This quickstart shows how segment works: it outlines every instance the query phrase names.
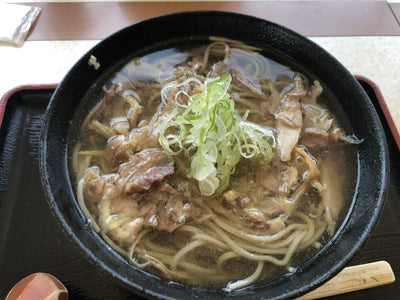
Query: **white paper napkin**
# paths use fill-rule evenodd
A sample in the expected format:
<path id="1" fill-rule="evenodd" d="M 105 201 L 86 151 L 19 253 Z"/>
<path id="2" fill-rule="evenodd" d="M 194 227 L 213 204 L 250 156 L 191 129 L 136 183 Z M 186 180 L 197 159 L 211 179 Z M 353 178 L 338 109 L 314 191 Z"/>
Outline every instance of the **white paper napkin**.
<path id="1" fill-rule="evenodd" d="M 0 4 L 0 42 L 3 43 L 12 44 L 18 46 L 22 46 L 31 27 L 35 20 L 38 16 L 41 10 L 39 7 L 30 6 L 15 4 Z"/>

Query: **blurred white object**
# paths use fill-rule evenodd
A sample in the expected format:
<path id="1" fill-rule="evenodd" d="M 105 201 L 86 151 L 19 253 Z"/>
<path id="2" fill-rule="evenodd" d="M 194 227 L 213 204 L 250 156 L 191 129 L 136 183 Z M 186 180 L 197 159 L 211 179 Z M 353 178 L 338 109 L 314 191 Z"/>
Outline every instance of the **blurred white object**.
<path id="1" fill-rule="evenodd" d="M 22 46 L 31 27 L 41 10 L 39 7 L 30 6 L 14 4 L 0 4 L 0 43 L 4 43 L 11 44 L 18 46 Z"/>

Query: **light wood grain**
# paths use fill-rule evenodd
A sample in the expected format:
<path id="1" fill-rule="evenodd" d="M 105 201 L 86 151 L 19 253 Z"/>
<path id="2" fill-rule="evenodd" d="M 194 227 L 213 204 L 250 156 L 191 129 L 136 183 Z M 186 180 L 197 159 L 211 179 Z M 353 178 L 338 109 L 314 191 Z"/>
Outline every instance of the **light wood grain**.
<path id="1" fill-rule="evenodd" d="M 392 283 L 395 281 L 395 276 L 389 263 L 385 261 L 378 261 L 376 262 L 348 267 L 347 267 L 340 272 L 335 277 L 318 288 L 299 298 L 297 300 L 315 299 L 356 291 Z"/>

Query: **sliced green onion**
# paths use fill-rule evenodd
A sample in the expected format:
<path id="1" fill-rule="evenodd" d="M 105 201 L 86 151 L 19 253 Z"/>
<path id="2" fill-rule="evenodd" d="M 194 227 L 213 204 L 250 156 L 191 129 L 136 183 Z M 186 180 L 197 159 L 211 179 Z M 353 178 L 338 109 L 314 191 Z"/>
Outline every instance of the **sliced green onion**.
<path id="1" fill-rule="evenodd" d="M 198 181 L 200 191 L 203 195 L 210 196 L 217 192 L 221 192 L 226 189 L 230 182 L 230 176 L 234 172 L 235 167 L 242 157 L 248 159 L 262 155 L 264 163 L 269 163 L 272 157 L 272 148 L 275 142 L 272 130 L 247 121 L 247 112 L 241 118 L 234 109 L 234 100 L 230 98 L 228 91 L 231 80 L 231 75 L 225 72 L 221 77 L 204 82 L 203 92 L 190 96 L 185 93 L 188 98 L 187 106 L 177 103 L 174 109 L 157 123 L 154 132 L 159 135 L 159 142 L 162 148 L 170 155 L 176 155 L 182 152 L 190 162 L 190 167 L 188 171 L 188 176 Z M 273 143 L 271 147 L 270 140 Z"/>

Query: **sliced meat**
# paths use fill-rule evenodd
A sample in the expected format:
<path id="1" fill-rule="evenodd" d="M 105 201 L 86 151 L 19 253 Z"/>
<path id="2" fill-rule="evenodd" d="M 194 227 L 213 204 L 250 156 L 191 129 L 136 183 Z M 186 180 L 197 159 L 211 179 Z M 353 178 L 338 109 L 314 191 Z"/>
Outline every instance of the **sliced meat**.
<path id="1" fill-rule="evenodd" d="M 278 109 L 281 99 L 280 93 L 278 91 L 274 86 L 274 84 L 271 80 L 265 79 L 261 80 L 260 80 L 262 84 L 263 88 L 262 90 L 264 94 L 268 96 L 268 101 L 263 101 L 260 106 L 260 108 L 266 117 L 273 116 L 275 115 Z"/>
<path id="2" fill-rule="evenodd" d="M 92 167 L 88 169 L 85 175 L 85 190 L 87 191 L 88 195 L 93 201 L 98 202 L 102 200 L 103 198 L 108 197 L 112 194 L 112 197 L 119 197 L 123 190 L 123 182 L 122 185 L 118 181 L 118 174 L 113 174 L 101 175 L 98 167 Z"/>
<path id="3" fill-rule="evenodd" d="M 187 200 L 183 193 L 177 190 L 167 183 L 163 183 L 163 184 L 147 193 L 139 204 L 140 209 L 138 214 L 143 217 L 144 222 L 144 226 L 159 230 L 163 230 L 169 232 L 173 232 L 175 229 L 184 224 L 192 218 L 194 213 L 192 206 Z"/>
<path id="4" fill-rule="evenodd" d="M 98 168 L 91 167 L 86 174 L 85 181 L 87 196 L 97 207 L 98 222 L 102 230 L 118 241 L 131 242 L 135 239 L 142 226 L 143 222 L 138 219 L 138 206 L 137 199 L 134 199 L 129 196 L 124 194 L 124 182 L 120 180 L 119 176 L 115 174 L 100 175 Z"/>
<path id="5" fill-rule="evenodd" d="M 93 205 L 97 207 L 98 222 L 104 232 L 120 244 L 133 242 L 142 229 L 148 228 L 170 232 L 192 219 L 196 213 L 188 199 L 182 191 L 179 191 L 166 182 L 155 186 L 145 193 L 142 189 L 140 193 L 128 193 L 126 187 L 129 183 L 123 175 L 130 175 L 127 169 L 123 170 L 122 174 L 106 174 L 101 175 L 98 168 L 93 168 L 86 173 L 85 181 L 86 193 Z M 151 168 L 155 162 L 163 162 L 167 161 L 166 165 L 170 166 L 169 160 L 165 158 L 166 154 L 161 154 L 162 150 L 152 149 L 145 153 L 141 153 L 135 157 L 139 162 L 144 160 L 144 165 L 150 167 L 151 170 L 146 176 L 145 184 L 149 184 L 149 180 L 161 180 L 162 175 L 154 175 L 153 172 L 160 173 Z M 143 173 L 139 174 L 137 169 L 133 169 L 139 177 L 143 178 Z M 166 174 L 161 171 L 160 174 Z"/>
<path id="6" fill-rule="evenodd" d="M 132 130 L 129 136 L 121 134 L 110 137 L 107 142 L 106 153 L 107 157 L 114 162 L 119 163 L 125 162 L 131 158 L 134 154 L 136 152 L 144 150 L 144 149 L 157 147 L 158 143 L 156 138 L 149 134 L 148 126 L 137 129 Z"/>
<path id="7" fill-rule="evenodd" d="M 85 177 L 85 189 L 88 193 L 91 198 L 95 199 L 99 199 L 102 197 L 105 185 L 105 179 L 100 176 L 100 169 L 97 167 L 90 167 L 90 168 L 86 170 Z"/>
<path id="8" fill-rule="evenodd" d="M 150 148 L 135 154 L 130 161 L 120 166 L 118 173 L 125 181 L 125 192 L 130 193 L 147 191 L 155 183 L 162 181 L 167 177 L 174 173 L 174 159 L 163 151 L 156 148 Z"/>
<path id="9" fill-rule="evenodd" d="M 277 133 L 277 144 L 279 151 L 280 159 L 283 161 L 288 161 L 291 157 L 291 152 L 298 142 L 303 122 L 303 118 L 301 109 L 300 98 L 305 96 L 306 92 L 303 87 L 300 77 L 296 77 L 293 89 L 284 95 L 276 113 L 275 118 Z"/>
<path id="10" fill-rule="evenodd" d="M 126 242 L 130 244 L 135 241 L 136 238 L 142 229 L 143 227 L 143 218 L 139 217 L 136 218 L 132 220 L 129 216 L 127 216 L 123 218 L 120 217 L 118 221 L 120 221 L 118 225 L 118 222 L 115 227 L 112 229 L 112 233 L 117 240 Z M 112 225 L 112 223 L 109 224 Z"/>
<path id="11" fill-rule="evenodd" d="M 110 116 L 110 119 L 124 117 L 126 117 L 127 108 L 126 106 L 126 102 L 124 97 L 122 97 L 122 90 L 121 86 L 117 84 L 113 84 L 109 90 L 107 90 L 107 92 L 103 100 L 107 108 L 107 115 Z"/>
<path id="12" fill-rule="evenodd" d="M 329 132 L 333 124 L 333 119 L 330 115 L 325 109 L 321 107 L 316 104 L 303 104 L 303 108 L 302 108 L 304 116 L 303 127 L 300 143 L 309 148 L 318 148 L 326 145 L 329 141 Z"/>
<path id="13" fill-rule="evenodd" d="M 303 123 L 303 127 L 315 127 L 327 131 L 331 128 L 333 121 L 333 119 L 330 115 L 327 110 L 315 104 L 314 105 L 306 104 L 302 103 L 302 109 L 304 117 Z"/>
<path id="14" fill-rule="evenodd" d="M 187 66 L 177 66 L 174 71 L 174 75 L 176 78 L 180 78 L 185 79 L 192 78 L 196 76 L 194 73 L 192 68 Z"/>
<path id="15" fill-rule="evenodd" d="M 136 127 L 141 113 L 143 108 L 139 103 L 137 99 L 133 95 L 129 94 L 124 97 L 123 96 L 115 97 L 114 102 L 109 105 L 109 108 L 111 111 L 110 127 L 113 129 L 116 134 L 120 134 L 129 135 L 130 129 Z"/>
<path id="16" fill-rule="evenodd" d="M 183 202 L 182 199 L 170 197 L 165 205 L 165 209 L 161 210 L 158 216 L 159 220 L 157 229 L 172 232 L 177 228 L 191 219 L 193 213 L 191 204 Z"/>
<path id="17" fill-rule="evenodd" d="M 247 89 L 251 92 L 255 94 L 262 95 L 264 95 L 261 90 L 259 86 L 258 86 L 249 78 L 242 72 L 240 70 L 233 68 L 230 71 L 230 72 L 232 76 L 232 81 L 237 83 L 243 87 Z"/>
<path id="18" fill-rule="evenodd" d="M 102 118 L 106 118 L 109 122 L 109 127 L 117 134 L 129 134 L 131 128 L 136 127 L 143 108 L 140 104 L 140 95 L 132 90 L 128 90 L 121 85 L 117 84 L 112 84 L 109 88 L 105 90 L 106 93 L 103 99 L 104 107 Z M 130 83 L 134 85 L 134 82 Z"/>
<path id="19" fill-rule="evenodd" d="M 144 149 L 157 147 L 158 143 L 158 142 L 157 138 L 153 135 L 149 134 L 149 128 L 148 126 L 144 126 L 144 127 L 132 130 L 129 136 L 129 142 L 135 152 L 144 150 Z"/>
<path id="20" fill-rule="evenodd" d="M 329 141 L 329 134 L 325 130 L 313 127 L 307 127 L 303 129 L 301 136 L 300 143 L 308 148 L 318 148 L 327 145 Z"/>

